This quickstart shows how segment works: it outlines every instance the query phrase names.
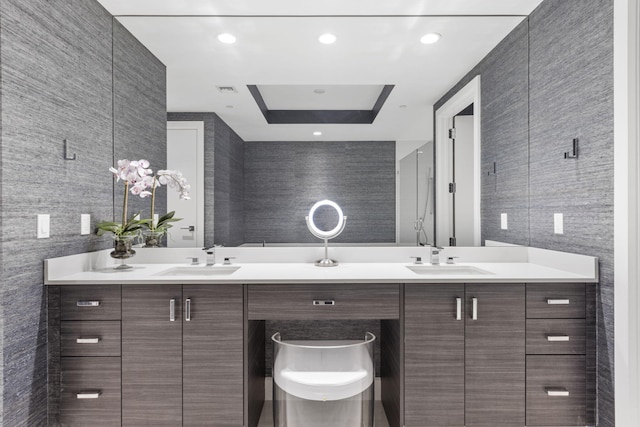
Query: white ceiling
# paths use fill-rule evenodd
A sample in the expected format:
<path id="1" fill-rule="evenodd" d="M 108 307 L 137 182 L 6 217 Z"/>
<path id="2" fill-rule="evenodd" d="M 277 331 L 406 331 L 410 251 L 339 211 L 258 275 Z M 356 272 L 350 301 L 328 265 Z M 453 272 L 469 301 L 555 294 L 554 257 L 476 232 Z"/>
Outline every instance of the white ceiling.
<path id="1" fill-rule="evenodd" d="M 97 0 L 167 66 L 167 102 L 169 112 L 215 112 L 246 141 L 363 140 L 427 140 L 432 138 L 432 105 L 476 64 L 543 0 L 398 0 L 325 0 L 313 3 L 299 0 L 189 0 Z M 280 86 L 280 94 L 273 92 L 267 105 L 272 109 L 292 109 L 326 96 L 313 94 L 313 88 L 329 88 L 336 86 L 357 91 L 360 85 L 396 85 L 373 124 L 343 125 L 322 124 L 268 125 L 246 86 L 258 85 L 261 90 L 272 85 Z M 429 46 L 419 43 L 420 37 L 429 31 L 443 34 L 440 42 Z M 237 36 L 237 43 L 230 45 L 220 43 L 216 36 L 227 31 Z M 338 39 L 334 45 L 322 45 L 317 37 L 326 32 L 334 33 Z M 221 93 L 215 86 L 234 86 L 238 93 Z M 310 87 L 309 100 L 299 97 Z M 311 135 L 316 130 L 324 132 L 321 137 Z M 354 98 L 346 92 L 341 97 L 347 100 Z M 517 16 L 467 16 L 488 14 Z M 425 15 L 467 15 L 465 16 L 410 16 Z M 351 105 L 345 105 L 344 109 L 356 109 Z"/>

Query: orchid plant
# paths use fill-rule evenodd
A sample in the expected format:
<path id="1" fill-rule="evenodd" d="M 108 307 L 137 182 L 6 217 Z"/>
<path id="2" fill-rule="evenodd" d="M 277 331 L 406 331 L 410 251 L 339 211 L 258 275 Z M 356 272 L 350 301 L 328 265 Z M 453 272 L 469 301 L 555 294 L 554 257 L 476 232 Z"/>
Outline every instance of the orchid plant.
<path id="1" fill-rule="evenodd" d="M 135 214 L 129 219 L 127 213 L 129 192 L 134 195 L 144 198 L 152 195 L 152 192 L 147 190 L 152 171 L 149 167 L 149 162 L 143 159 L 136 161 L 130 161 L 126 159 L 122 159 L 117 162 L 118 168 L 110 167 L 109 169 L 113 174 L 117 181 L 123 180 L 125 186 L 122 215 L 122 220 L 120 223 L 107 221 L 97 224 L 98 232 L 96 234 L 100 236 L 108 232 L 113 233 L 115 237 L 138 236 L 142 228 L 150 223 L 150 219 L 135 219 L 140 213 Z"/>
<path id="2" fill-rule="evenodd" d="M 170 188 L 176 189 L 179 193 L 180 199 L 186 200 L 190 199 L 189 194 L 190 186 L 180 171 L 170 170 L 159 170 L 155 176 L 151 177 L 147 177 L 148 187 L 151 188 L 151 218 L 145 226 L 153 232 L 165 233 L 173 226 L 169 223 L 181 220 L 181 218 L 174 218 L 175 211 L 169 212 L 159 218 L 157 222 L 153 221 L 155 210 L 155 199 L 156 189 L 164 185 Z"/>

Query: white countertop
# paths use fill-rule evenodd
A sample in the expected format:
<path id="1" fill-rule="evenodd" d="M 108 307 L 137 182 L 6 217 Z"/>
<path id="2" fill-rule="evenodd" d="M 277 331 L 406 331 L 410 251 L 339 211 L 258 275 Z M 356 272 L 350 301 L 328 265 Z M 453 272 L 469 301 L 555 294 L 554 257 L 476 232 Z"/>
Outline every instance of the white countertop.
<path id="1" fill-rule="evenodd" d="M 240 267 L 230 274 L 217 274 L 228 269 L 219 262 L 214 266 L 189 266 L 185 254 L 197 256 L 203 253 L 193 249 L 153 249 L 139 250 L 139 254 L 128 262 L 133 268 L 126 270 L 115 270 L 108 250 L 52 259 L 45 261 L 45 285 L 124 284 L 254 284 L 357 283 L 499 283 L 572 282 L 595 283 L 598 279 L 597 258 L 525 247 L 493 248 L 445 248 L 441 265 L 434 267 L 427 263 L 420 267 L 430 272 L 419 275 L 406 267 L 415 265 L 409 262 L 398 262 L 409 258 L 408 254 L 419 253 L 428 261 L 428 248 L 382 248 L 341 248 L 338 252 L 342 261 L 335 267 L 316 267 L 311 260 L 317 258 L 318 248 L 220 248 L 218 262 L 227 256 L 234 256 L 247 262 L 233 263 L 232 267 Z M 444 263 L 447 256 L 458 256 L 468 262 L 460 262 L 450 265 Z M 474 274 L 464 270 L 469 267 L 482 270 L 481 274 Z M 163 274 L 177 268 L 186 273 L 167 275 Z M 186 260 L 183 262 L 166 262 L 170 260 Z"/>

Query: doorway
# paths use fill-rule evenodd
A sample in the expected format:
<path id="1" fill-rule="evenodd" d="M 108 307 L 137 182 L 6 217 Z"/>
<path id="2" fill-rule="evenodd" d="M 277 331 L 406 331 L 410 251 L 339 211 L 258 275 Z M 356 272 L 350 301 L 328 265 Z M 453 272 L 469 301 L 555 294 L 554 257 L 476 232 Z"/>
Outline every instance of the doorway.
<path id="1" fill-rule="evenodd" d="M 436 111 L 436 202 L 436 246 L 479 246 L 481 242 L 480 209 L 480 125 L 481 121 L 480 86 L 480 76 L 477 76 Z M 473 114 L 469 116 L 467 108 L 473 105 Z"/>
<path id="2" fill-rule="evenodd" d="M 175 211 L 175 217 L 183 220 L 174 225 L 167 240 L 167 246 L 172 248 L 203 247 L 204 243 L 204 121 L 168 121 L 167 126 L 167 169 L 181 171 L 191 187 L 190 194 L 190 200 L 181 200 L 177 191 L 167 190 L 167 211 Z"/>

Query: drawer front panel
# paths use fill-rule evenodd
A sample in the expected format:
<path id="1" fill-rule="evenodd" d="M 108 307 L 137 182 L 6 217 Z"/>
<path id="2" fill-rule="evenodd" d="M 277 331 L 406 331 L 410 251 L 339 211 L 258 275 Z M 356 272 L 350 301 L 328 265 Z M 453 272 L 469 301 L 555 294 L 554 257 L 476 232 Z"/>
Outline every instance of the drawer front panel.
<path id="1" fill-rule="evenodd" d="M 585 332 L 585 320 L 581 319 L 528 319 L 526 322 L 526 348 L 527 354 L 567 354 L 584 355 L 586 339 Z"/>
<path id="2" fill-rule="evenodd" d="M 585 385 L 585 356 L 537 356 L 527 356 L 526 381 L 526 426 L 586 426 L 586 413 L 585 402 L 586 398 Z"/>
<path id="3" fill-rule="evenodd" d="M 564 283 L 560 284 L 527 284 L 527 318 L 585 318 L 585 284 L 579 283 Z"/>
<path id="4" fill-rule="evenodd" d="M 61 356 L 121 356 L 121 328 L 120 321 L 61 321 Z"/>
<path id="5" fill-rule="evenodd" d="M 84 426 L 119 426 L 121 422 L 121 363 L 120 358 L 112 357 L 77 357 L 69 358 L 63 357 L 61 361 L 61 388 L 60 421 L 62 425 Z"/>
<path id="6" fill-rule="evenodd" d="M 117 285 L 107 285 L 103 286 L 61 286 L 61 320 L 121 320 L 121 287 Z"/>
<path id="7" fill-rule="evenodd" d="M 399 285 L 391 284 L 355 284 L 297 285 L 249 285 L 248 292 L 248 316 L 249 320 L 273 319 L 278 320 L 341 319 L 399 319 Z"/>

